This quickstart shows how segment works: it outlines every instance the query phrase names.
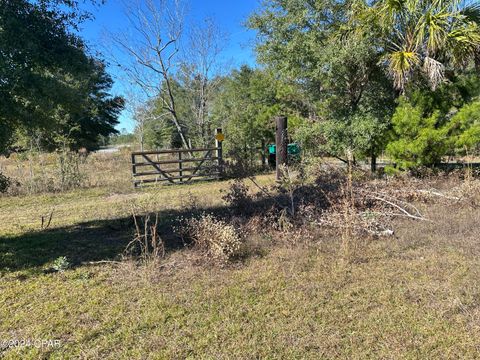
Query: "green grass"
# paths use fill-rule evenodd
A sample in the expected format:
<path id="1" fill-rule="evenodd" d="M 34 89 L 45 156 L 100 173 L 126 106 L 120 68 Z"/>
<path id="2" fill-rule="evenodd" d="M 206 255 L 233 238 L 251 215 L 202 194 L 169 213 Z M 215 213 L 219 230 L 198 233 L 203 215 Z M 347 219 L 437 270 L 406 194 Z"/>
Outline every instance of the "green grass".
<path id="1" fill-rule="evenodd" d="M 189 358 L 339 358 L 474 359 L 480 357 L 480 243 L 478 239 L 479 210 L 461 204 L 423 205 L 422 209 L 433 222 L 397 221 L 395 238 L 361 241 L 353 262 L 341 262 L 338 238 L 319 231 L 310 243 L 285 246 L 270 243 L 276 236 L 255 239 L 265 245 L 265 251 L 226 268 L 198 266 L 186 261 L 193 253 L 189 250 L 173 250 L 163 263 L 164 269 L 154 273 L 128 262 L 117 264 L 81 265 L 82 262 L 114 259 L 131 236 L 130 208 L 132 204 L 151 211 L 156 210 L 165 218 L 180 215 L 186 211 L 189 194 L 193 194 L 202 208 L 222 207 L 221 190 L 227 188 L 228 182 L 214 182 L 185 186 L 153 188 L 118 193 L 102 188 L 80 190 L 62 194 L 0 198 L 0 340 L 17 339 L 57 339 L 62 342 L 58 348 L 13 348 L 0 351 L 0 357 L 7 359 L 70 358 L 100 359 Z M 77 266 L 60 274 L 42 272 L 59 256 L 66 256 Z M 53 206 L 55 210 L 50 230 L 40 231 L 40 217 L 49 213 Z M 261 182 L 272 182 L 272 176 L 263 176 Z"/>

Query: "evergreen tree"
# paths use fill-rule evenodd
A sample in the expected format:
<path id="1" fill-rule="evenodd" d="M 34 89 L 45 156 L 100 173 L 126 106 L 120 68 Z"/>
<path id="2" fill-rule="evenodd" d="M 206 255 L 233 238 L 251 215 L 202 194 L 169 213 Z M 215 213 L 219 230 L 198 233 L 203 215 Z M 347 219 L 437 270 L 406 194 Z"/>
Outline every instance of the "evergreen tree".
<path id="1" fill-rule="evenodd" d="M 107 135 L 114 133 L 118 115 L 123 106 L 123 99 L 113 98 L 108 93 L 112 85 L 112 80 L 105 71 L 105 65 L 100 61 L 90 56 L 83 41 L 73 31 L 77 24 L 85 19 L 88 15 L 80 12 L 77 1 L 49 1 L 3 0 L 0 5 L 0 123 L 2 130 L 0 137 L 0 151 L 4 151 L 14 140 L 13 134 L 18 133 L 28 136 L 33 133 L 42 134 L 42 139 L 51 146 L 56 146 L 56 136 L 68 136 L 70 144 L 74 147 L 95 147 L 98 135 Z"/>

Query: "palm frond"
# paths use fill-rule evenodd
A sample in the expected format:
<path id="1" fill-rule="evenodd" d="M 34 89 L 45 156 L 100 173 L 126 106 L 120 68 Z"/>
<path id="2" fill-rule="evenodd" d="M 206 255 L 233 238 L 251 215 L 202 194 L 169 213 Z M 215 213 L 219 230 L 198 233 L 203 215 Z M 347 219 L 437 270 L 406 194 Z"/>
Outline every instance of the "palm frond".
<path id="1" fill-rule="evenodd" d="M 409 77 L 413 70 L 419 63 L 419 57 L 417 52 L 409 50 L 401 50 L 399 51 L 395 51 L 391 53 L 387 56 L 387 60 L 389 71 L 393 78 L 395 87 L 399 89 L 404 89 L 406 83 Z"/>
<path id="2" fill-rule="evenodd" d="M 464 16 L 467 21 L 473 22 L 479 25 L 480 25 L 480 4 L 476 2 L 476 4 L 467 5 L 465 8 L 460 11 L 460 15 Z"/>
<path id="3" fill-rule="evenodd" d="M 427 23 L 428 29 L 428 33 L 427 48 L 430 53 L 434 54 L 444 46 L 446 39 L 446 28 L 449 24 L 445 21 L 446 17 L 442 14 L 436 14 L 430 16 Z"/>
<path id="4" fill-rule="evenodd" d="M 444 80 L 444 76 L 445 66 L 438 61 L 430 57 L 425 57 L 423 65 L 423 70 L 427 77 L 433 90 Z"/>
<path id="5" fill-rule="evenodd" d="M 460 27 L 453 30 L 447 35 L 448 47 L 451 51 L 452 62 L 458 66 L 465 66 L 477 54 L 480 48 L 480 27 L 474 23 L 470 23 L 465 27 Z"/>

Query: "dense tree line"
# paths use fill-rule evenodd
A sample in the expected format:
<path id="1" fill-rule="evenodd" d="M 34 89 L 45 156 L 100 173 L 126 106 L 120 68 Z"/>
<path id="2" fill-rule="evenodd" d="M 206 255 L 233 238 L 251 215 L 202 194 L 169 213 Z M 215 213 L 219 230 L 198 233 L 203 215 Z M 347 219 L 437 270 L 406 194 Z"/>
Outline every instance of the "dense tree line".
<path id="1" fill-rule="evenodd" d="M 477 64 L 480 46 L 479 7 L 454 0 L 450 1 L 423 1 L 417 0 L 368 2 L 364 1 L 298 0 L 265 0 L 262 9 L 251 17 L 249 26 L 259 32 L 259 41 L 257 50 L 262 61 L 308 92 L 315 103 L 313 115 L 309 119 L 310 125 L 303 138 L 312 142 L 321 142 L 319 149 L 338 157 L 348 153 L 360 156 L 370 155 L 374 165 L 376 156 L 385 149 L 401 167 L 436 164 L 441 157 L 458 149 L 462 146 L 478 147 L 479 137 L 475 138 L 479 124 L 475 117 L 467 118 L 465 111 L 455 115 L 464 104 L 476 101 Z M 409 107 L 416 108 L 418 115 L 414 116 Z M 463 84 L 465 73 L 471 81 Z"/>
<path id="2" fill-rule="evenodd" d="M 85 44 L 75 31 L 79 23 L 87 19 L 89 15 L 80 11 L 78 2 L 70 0 L 44 0 L 38 1 L 16 0 L 3 0 L 0 5 L 0 151 L 4 152 L 13 146 L 24 148 L 37 147 L 42 150 L 49 150 L 61 147 L 75 149 L 82 147 L 93 149 L 97 147 L 101 136 L 108 136 L 116 131 L 114 127 L 118 122 L 117 118 L 124 105 L 124 100 L 120 97 L 112 97 L 109 93 L 113 83 L 107 72 L 105 63 L 90 54 Z"/>
<path id="3" fill-rule="evenodd" d="M 256 50 L 260 66 L 256 68 L 245 66 L 226 72 L 221 56 L 226 37 L 211 19 L 186 27 L 178 3 L 147 0 L 128 12 L 132 27 L 138 31 L 131 39 L 124 36 L 114 37 L 114 43 L 132 60 L 118 63 L 137 87 L 137 94 L 147 94 L 134 106 L 135 134 L 142 148 L 203 147 L 212 144 L 214 127 L 222 127 L 227 135 L 226 150 L 245 158 L 255 156 L 252 150 L 261 144 L 273 141 L 273 116 L 281 114 L 288 115 L 290 134 L 302 147 L 306 154 L 332 156 L 347 162 L 369 158 L 374 171 L 377 157 L 385 152 L 401 169 L 435 165 L 447 156 L 479 151 L 480 124 L 479 120 L 480 10 L 479 5 L 452 0 L 365 1 L 361 0 L 265 0 L 257 12 L 251 15 L 246 25 L 258 33 Z M 80 11 L 78 3 L 70 0 L 14 1 L 6 0 L 1 3 L 0 24 L 0 126 L 0 148 L 3 152 L 11 145 L 26 147 L 37 145 L 43 149 L 96 147 L 101 139 L 114 133 L 118 115 L 124 105 L 123 99 L 109 95 L 113 80 L 105 71 L 105 62 L 90 55 L 83 41 L 75 33 L 75 27 L 89 16 Z"/>
<path id="4" fill-rule="evenodd" d="M 401 169 L 437 164 L 446 156 L 478 151 L 480 124 L 475 111 L 478 107 L 478 72 L 480 41 L 480 7 L 457 1 L 389 1 L 367 2 L 360 0 L 337 1 L 331 0 L 266 0 L 258 11 L 249 18 L 248 26 L 258 32 L 257 55 L 262 67 L 253 70 L 245 66 L 217 78 L 218 86 L 208 99 L 207 123 L 209 135 L 213 126 L 223 126 L 228 136 L 227 148 L 249 155 L 249 148 L 258 146 L 261 140 L 273 141 L 272 117 L 281 113 L 289 116 L 291 134 L 302 146 L 306 153 L 333 156 L 347 162 L 370 157 L 373 171 L 378 156 L 386 152 Z M 199 135 L 192 106 L 197 100 L 189 94 L 190 83 L 173 74 L 176 97 L 184 131 L 190 142 L 196 145 L 206 141 L 205 134 Z M 170 127 L 152 118 L 145 129 L 148 146 L 169 146 L 176 144 Z M 167 142 L 154 142 L 160 137 Z"/>

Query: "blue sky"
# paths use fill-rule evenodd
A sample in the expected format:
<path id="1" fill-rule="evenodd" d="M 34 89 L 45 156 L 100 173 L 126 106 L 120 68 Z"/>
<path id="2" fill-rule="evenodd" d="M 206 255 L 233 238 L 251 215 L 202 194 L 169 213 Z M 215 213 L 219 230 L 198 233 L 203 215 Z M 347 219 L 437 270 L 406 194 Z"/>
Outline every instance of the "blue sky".
<path id="1" fill-rule="evenodd" d="M 186 24 L 204 19 L 208 17 L 213 18 L 223 31 L 227 32 L 230 40 L 225 49 L 223 56 L 233 62 L 233 66 L 237 67 L 243 64 L 255 65 L 255 56 L 253 50 L 253 42 L 255 38 L 255 33 L 245 28 L 243 24 L 251 13 L 260 6 L 258 0 L 186 0 L 188 10 Z M 123 31 L 128 22 L 124 13 L 123 0 L 107 0 L 106 4 L 100 6 L 86 5 L 87 9 L 94 14 L 95 19 L 82 24 L 81 35 L 87 42 L 92 50 L 102 52 L 108 42 L 108 33 L 117 33 Z M 113 91 L 116 95 L 123 95 L 125 87 L 122 80 L 114 67 L 110 67 L 109 71 L 116 81 Z M 120 130 L 124 128 L 132 132 L 134 124 L 125 111 L 120 118 L 120 124 L 116 127 Z"/>

